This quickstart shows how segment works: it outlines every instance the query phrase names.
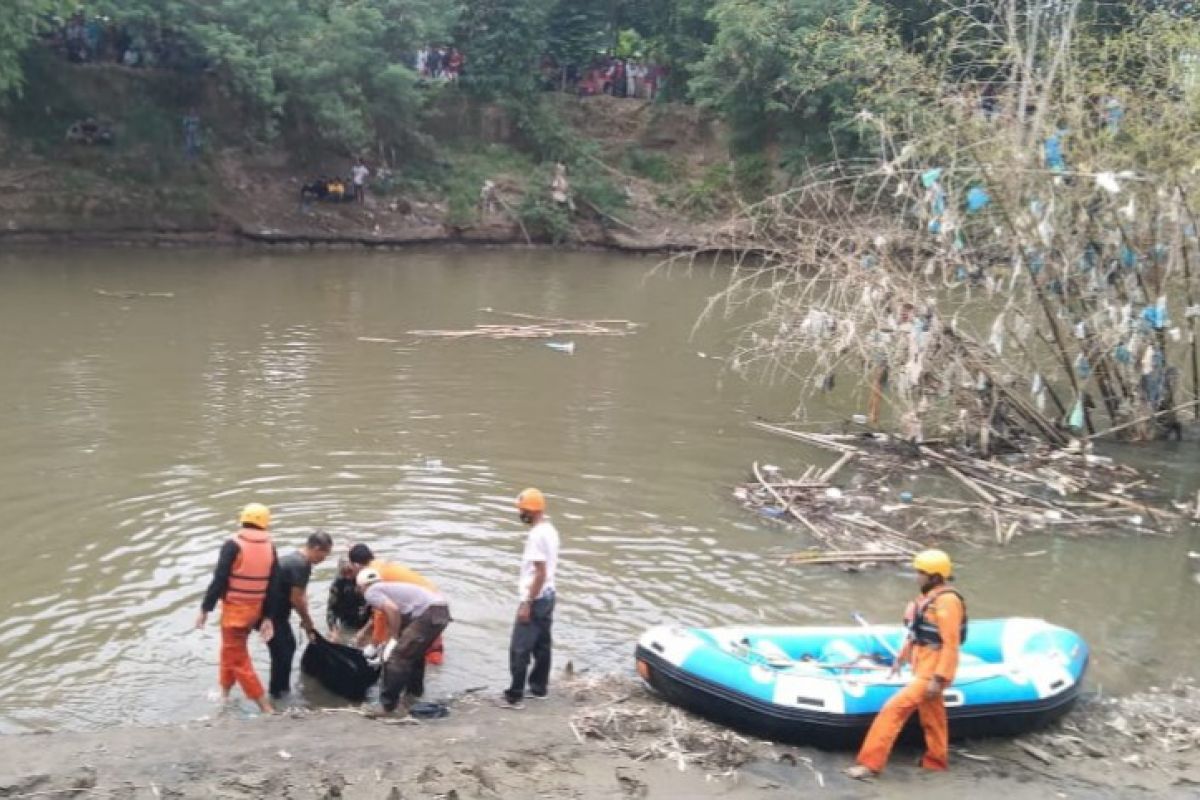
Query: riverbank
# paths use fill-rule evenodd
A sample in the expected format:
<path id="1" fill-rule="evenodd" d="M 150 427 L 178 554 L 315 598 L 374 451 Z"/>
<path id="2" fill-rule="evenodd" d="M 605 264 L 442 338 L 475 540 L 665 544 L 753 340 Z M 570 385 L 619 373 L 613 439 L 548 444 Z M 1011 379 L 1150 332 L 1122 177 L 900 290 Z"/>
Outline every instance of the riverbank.
<path id="1" fill-rule="evenodd" d="M 1043 798 L 1194 797 L 1200 782 L 1200 750 L 1163 730 L 1138 732 L 1137 710 L 1169 701 L 1180 731 L 1200 726 L 1200 695 L 1191 686 L 1117 701 L 1094 702 L 1073 712 L 1046 740 L 1074 729 L 1095 737 L 1108 728 L 1110 737 L 1076 756 L 1043 745 L 997 740 L 956 746 L 952 772 L 929 774 L 912 765 L 914 752 L 899 751 L 884 777 L 872 783 L 857 783 L 841 775 L 852 754 L 781 746 L 738 736 L 664 705 L 631 678 L 562 681 L 547 702 L 530 702 L 520 712 L 500 707 L 482 691 L 457 699 L 447 719 L 420 722 L 370 720 L 353 709 L 296 710 L 265 718 L 241 718 L 231 712 L 167 728 L 120 728 L 90 733 L 50 733 L 6 737 L 0 776 L 0 797 L 140 797 L 449 798 L 738 798 L 764 800 L 798 796 L 915 798 L 1006 797 L 1012 800 Z M 1125 731 L 1112 721 L 1126 718 Z"/>
<path id="2" fill-rule="evenodd" d="M 477 101 L 449 87 L 428 87 L 429 110 L 409 133 L 424 144 L 412 151 L 364 154 L 371 172 L 365 202 L 327 202 L 301 190 L 349 172 L 353 156 L 327 149 L 293 130 L 262 139 L 246 129 L 238 104 L 201 75 L 183 82 L 168 70 L 130 70 L 111 65 L 76 65 L 35 51 L 26 96 L 0 114 L 0 245 L 108 244 L 171 245 L 252 244 L 294 247 L 394 248 L 434 244 L 547 244 L 637 253 L 691 250 L 711 239 L 715 220 L 727 218 L 734 197 L 723 136 L 716 123 L 694 107 L 604 96 L 583 98 L 549 94 L 540 100 L 555 132 L 572 143 L 566 204 L 552 200 L 550 185 L 557 158 L 545 157 L 505 109 Z M 113 131 L 111 142 L 90 145 L 64 140 L 64 132 L 82 116 L 106 118 Z M 203 148 L 197 157 L 184 157 L 179 140 L 178 121 L 193 108 L 203 121 Z"/>

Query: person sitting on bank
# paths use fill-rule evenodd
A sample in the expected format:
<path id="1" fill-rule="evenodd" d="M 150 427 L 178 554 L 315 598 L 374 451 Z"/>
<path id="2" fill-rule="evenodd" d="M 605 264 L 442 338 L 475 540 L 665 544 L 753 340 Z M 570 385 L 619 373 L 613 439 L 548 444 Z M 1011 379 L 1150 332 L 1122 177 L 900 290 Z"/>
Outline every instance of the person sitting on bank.
<path id="1" fill-rule="evenodd" d="M 239 516 L 240 530 L 223 544 L 194 627 L 202 629 L 219 600 L 222 607 L 220 623 L 221 639 L 219 682 L 222 700 L 227 701 L 234 683 L 239 684 L 247 698 L 255 702 L 264 713 L 274 712 L 254 668 L 248 652 L 248 638 L 251 630 L 258 628 L 264 641 L 269 644 L 273 636 L 273 598 L 269 589 L 275 575 L 277 564 L 276 553 L 268 531 L 271 515 L 267 507 L 258 503 L 250 503 L 243 508 Z"/>
<path id="2" fill-rule="evenodd" d="M 290 623 L 291 611 L 295 609 L 309 641 L 316 637 L 316 628 L 308 607 L 307 588 L 311 575 L 312 567 L 323 562 L 331 552 L 333 545 L 332 539 L 328 533 L 318 531 L 309 536 L 304 547 L 287 554 L 279 559 L 273 590 L 275 594 L 271 622 L 275 633 L 268 644 L 271 660 L 271 668 L 268 692 L 272 698 L 279 699 L 290 691 L 290 675 L 297 644 Z"/>
<path id="3" fill-rule="evenodd" d="M 952 578 L 952 564 L 948 555 L 941 550 L 929 549 L 916 554 L 913 564 L 921 594 L 908 607 L 904 618 L 909 634 L 892 668 L 891 676 L 896 676 L 905 662 L 912 665 L 913 680 L 887 701 L 872 724 L 857 757 L 857 764 L 845 770 L 848 776 L 862 780 L 877 776 L 884 769 L 895 741 L 911 715 L 918 712 L 927 747 L 919 765 L 926 769 L 945 772 L 948 768 L 948 725 L 943 695 L 954 679 L 958 664 L 960 647 L 966 636 L 967 622 L 965 604 L 961 594 L 947 584 Z"/>
<path id="4" fill-rule="evenodd" d="M 425 654 L 432 642 L 440 636 L 451 620 L 447 600 L 439 593 L 410 583 L 384 582 L 377 570 L 366 568 L 357 573 L 356 582 L 367 604 L 374 610 L 382 613 L 386 617 L 389 640 L 383 654 L 384 660 L 380 705 L 383 713 L 390 714 L 400 708 L 403 693 L 403 716 L 416 698 L 408 691 L 413 671 L 423 668 Z"/>

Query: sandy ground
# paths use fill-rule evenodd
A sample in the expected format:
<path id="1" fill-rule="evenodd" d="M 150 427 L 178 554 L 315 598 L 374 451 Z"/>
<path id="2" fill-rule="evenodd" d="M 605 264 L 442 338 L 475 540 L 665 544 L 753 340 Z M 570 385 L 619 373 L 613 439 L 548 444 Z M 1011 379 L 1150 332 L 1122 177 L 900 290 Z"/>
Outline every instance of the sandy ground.
<path id="1" fill-rule="evenodd" d="M 854 782 L 840 775 L 852 755 L 781 746 L 741 737 L 670 709 L 630 680 L 575 681 L 557 685 L 550 699 L 514 712 L 479 694 L 456 700 L 447 719 L 420 722 L 372 720 L 351 709 L 287 713 L 248 719 L 232 714 L 172 727 L 23 735 L 4 738 L 0 759 L 0 797 L 233 798 L 598 798 L 793 798 L 799 795 L 834 798 L 923 798 L 1004 797 L 1010 800 L 1061 798 L 1200 797 L 1200 752 L 1193 746 L 1196 717 L 1181 718 L 1180 739 L 1158 739 L 1159 721 L 1147 735 L 1126 730 L 1073 757 L 1045 744 L 1065 733 L 1048 733 L 1037 752 L 1050 761 L 1038 760 L 1012 741 L 981 742 L 958 747 L 951 773 L 927 774 L 914 766 L 916 752 L 900 750 L 883 778 L 871 783 Z M 1068 729 L 1094 738 L 1110 727 L 1114 708 L 1087 707 L 1073 714 Z M 1188 695 L 1186 715 L 1195 713 L 1194 695 Z"/>

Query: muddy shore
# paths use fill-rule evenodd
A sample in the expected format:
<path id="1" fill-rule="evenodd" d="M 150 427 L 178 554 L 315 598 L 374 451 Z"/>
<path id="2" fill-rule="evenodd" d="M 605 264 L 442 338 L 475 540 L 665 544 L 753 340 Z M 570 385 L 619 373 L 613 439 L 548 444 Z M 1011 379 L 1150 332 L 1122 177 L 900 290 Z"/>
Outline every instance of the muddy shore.
<path id="1" fill-rule="evenodd" d="M 589 680 L 560 681 L 550 699 L 516 711 L 500 707 L 486 690 L 454 700 L 449 718 L 432 721 L 372 720 L 352 708 L 284 712 L 271 717 L 245 718 L 229 710 L 174 727 L 114 729 L 87 733 L 57 732 L 6 737 L 0 762 L 0 797 L 241 798 L 654 798 L 793 798 L 799 795 L 836 798 L 925 798 L 1004 797 L 1013 800 L 1044 798 L 1195 797 L 1200 789 L 1200 751 L 1186 732 L 1197 728 L 1198 694 L 1191 688 L 1125 700 L 1087 703 L 1042 738 L 959 743 L 951 773 L 928 774 L 914 766 L 916 752 L 899 750 L 884 777 L 872 783 L 857 783 L 840 774 L 851 754 L 770 744 L 717 728 L 666 706 L 630 679 Z M 1138 716 L 1147 703 L 1178 715 L 1180 733 L 1171 739 L 1161 720 Z M 1096 737 L 1094 746 L 1077 752 L 1053 744 Z"/>

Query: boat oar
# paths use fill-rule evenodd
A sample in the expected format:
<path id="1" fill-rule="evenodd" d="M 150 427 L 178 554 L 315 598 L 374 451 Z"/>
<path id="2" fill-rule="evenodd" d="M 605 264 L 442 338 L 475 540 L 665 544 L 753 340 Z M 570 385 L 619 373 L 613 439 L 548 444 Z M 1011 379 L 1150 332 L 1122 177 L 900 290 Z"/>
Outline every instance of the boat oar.
<path id="1" fill-rule="evenodd" d="M 861 613 L 855 611 L 852 615 L 856 622 L 863 626 L 870 634 L 893 658 L 895 663 L 899 661 L 899 653 L 884 639 L 878 634 L 870 623 L 865 619 Z"/>

